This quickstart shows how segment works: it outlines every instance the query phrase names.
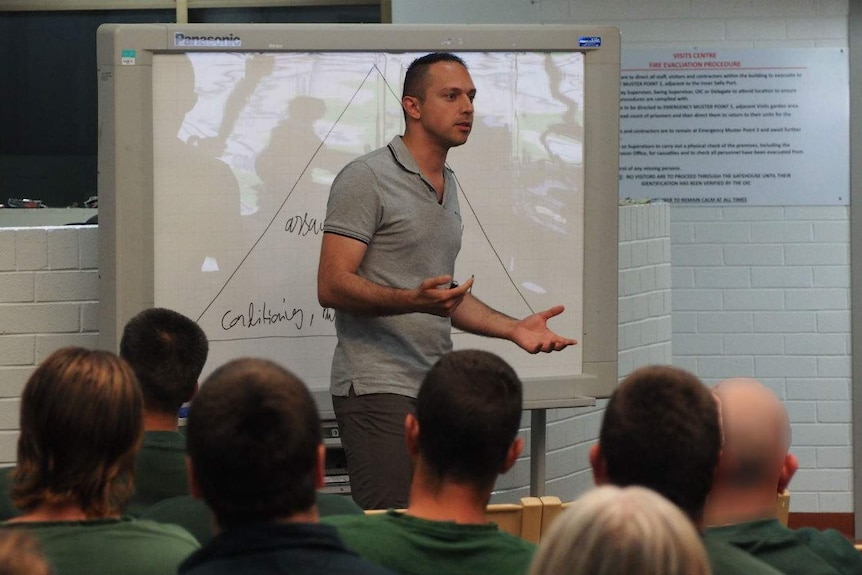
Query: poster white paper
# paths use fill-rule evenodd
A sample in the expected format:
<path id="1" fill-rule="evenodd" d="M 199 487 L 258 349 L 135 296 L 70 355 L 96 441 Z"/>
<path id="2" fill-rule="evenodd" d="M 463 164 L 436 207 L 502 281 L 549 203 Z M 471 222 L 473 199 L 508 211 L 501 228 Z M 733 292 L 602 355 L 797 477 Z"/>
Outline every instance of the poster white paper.
<path id="1" fill-rule="evenodd" d="M 838 48 L 772 50 L 626 50 L 622 55 L 620 111 L 620 198 L 659 199 L 678 204 L 707 205 L 847 205 L 849 201 L 849 99 L 847 50 Z"/>

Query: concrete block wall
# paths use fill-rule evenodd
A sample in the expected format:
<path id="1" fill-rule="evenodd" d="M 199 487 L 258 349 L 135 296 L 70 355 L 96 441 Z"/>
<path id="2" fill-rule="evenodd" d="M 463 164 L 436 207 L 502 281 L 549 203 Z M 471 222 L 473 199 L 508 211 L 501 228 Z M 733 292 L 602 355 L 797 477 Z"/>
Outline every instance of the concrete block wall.
<path id="1" fill-rule="evenodd" d="M 675 208 L 671 210 L 674 363 L 700 375 L 708 384 L 737 375 L 753 376 L 770 386 L 784 401 L 792 420 L 793 435 L 792 450 L 799 457 L 801 468 L 791 484 L 793 511 L 848 512 L 852 510 L 851 406 L 850 395 L 849 223 L 847 207 Z"/>
<path id="2" fill-rule="evenodd" d="M 624 205 L 619 211 L 619 310 L 618 344 L 619 352 L 618 374 L 621 379 L 637 367 L 655 363 L 670 363 L 672 359 L 670 208 L 668 204 Z M 590 448 L 598 438 L 601 421 L 607 400 L 600 399 L 594 408 L 550 409 L 547 414 L 546 453 L 547 493 L 569 501 L 594 485 L 588 456 Z M 494 502 L 511 502 L 529 494 L 529 416 L 525 416 L 521 435 L 525 443 L 525 452 L 511 472 L 500 478 L 493 498 Z"/>
<path id="3" fill-rule="evenodd" d="M 40 361 L 56 349 L 69 345 L 96 347 L 98 335 L 99 292 L 98 283 L 98 232 L 96 226 L 65 226 L 48 228 L 0 228 L 0 465 L 13 463 L 15 459 L 18 423 L 19 398 L 25 382 Z"/>

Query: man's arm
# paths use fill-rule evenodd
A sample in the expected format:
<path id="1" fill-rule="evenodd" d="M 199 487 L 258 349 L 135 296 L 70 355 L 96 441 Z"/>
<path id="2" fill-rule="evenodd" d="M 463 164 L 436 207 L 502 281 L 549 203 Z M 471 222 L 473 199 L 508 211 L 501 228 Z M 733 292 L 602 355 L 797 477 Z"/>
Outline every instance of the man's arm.
<path id="1" fill-rule="evenodd" d="M 447 317 L 461 304 L 467 291 L 472 284 L 468 282 L 461 286 L 449 289 L 440 289 L 439 285 L 448 285 L 452 278 L 447 275 L 425 279 L 418 287 L 411 289 L 401 289 L 381 285 L 363 278 L 356 273 L 367 249 L 366 244 L 358 240 L 333 233 L 324 233 L 318 271 L 318 299 L 321 306 L 358 314 L 377 315 L 391 315 L 418 312 Z"/>
<path id="2" fill-rule="evenodd" d="M 463 301 L 451 314 L 453 326 L 471 333 L 509 340 L 530 353 L 559 351 L 571 345 L 575 345 L 578 341 L 560 336 L 549 329 L 547 325 L 548 320 L 564 311 L 564 306 L 557 306 L 519 320 L 501 313 L 488 306 L 470 294 L 466 294 Z M 472 285 L 472 278 L 464 285 Z"/>

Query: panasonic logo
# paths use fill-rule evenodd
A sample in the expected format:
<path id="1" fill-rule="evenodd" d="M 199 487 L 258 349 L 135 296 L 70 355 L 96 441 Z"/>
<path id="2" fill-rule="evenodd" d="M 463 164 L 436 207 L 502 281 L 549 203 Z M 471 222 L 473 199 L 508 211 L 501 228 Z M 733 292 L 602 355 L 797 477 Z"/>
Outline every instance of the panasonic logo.
<path id="1" fill-rule="evenodd" d="M 240 38 L 232 34 L 225 36 L 191 36 L 177 31 L 174 35 L 174 43 L 175 47 L 240 47 L 242 43 Z"/>

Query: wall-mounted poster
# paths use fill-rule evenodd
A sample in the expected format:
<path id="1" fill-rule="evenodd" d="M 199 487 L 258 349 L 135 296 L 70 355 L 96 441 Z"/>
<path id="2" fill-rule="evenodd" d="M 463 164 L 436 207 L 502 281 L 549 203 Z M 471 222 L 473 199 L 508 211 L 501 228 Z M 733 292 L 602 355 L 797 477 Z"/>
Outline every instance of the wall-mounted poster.
<path id="1" fill-rule="evenodd" d="M 622 53 L 620 100 L 620 198 L 659 199 L 679 205 L 849 205 L 849 79 L 847 50 L 840 48 L 816 48 L 812 49 L 690 50 L 627 50 Z"/>

